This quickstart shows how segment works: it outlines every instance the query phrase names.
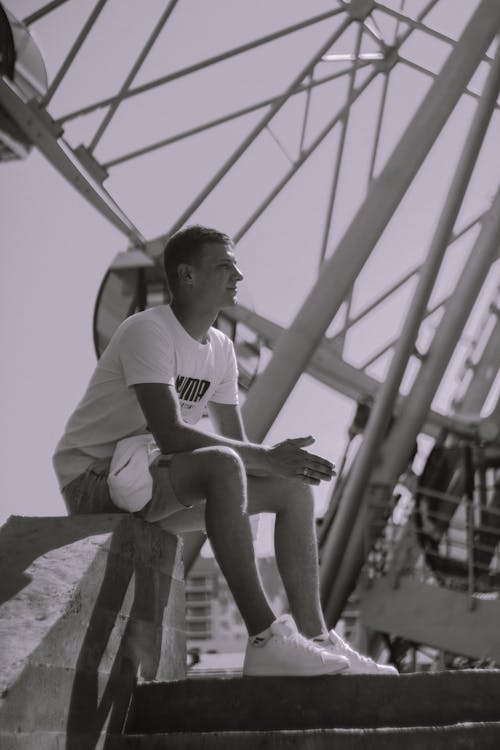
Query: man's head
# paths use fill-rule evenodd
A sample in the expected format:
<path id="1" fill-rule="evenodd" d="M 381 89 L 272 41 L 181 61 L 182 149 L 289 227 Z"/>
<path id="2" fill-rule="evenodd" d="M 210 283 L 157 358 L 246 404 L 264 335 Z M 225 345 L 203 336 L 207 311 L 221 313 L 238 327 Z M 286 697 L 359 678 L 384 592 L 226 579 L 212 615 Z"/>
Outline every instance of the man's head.
<path id="1" fill-rule="evenodd" d="M 187 228 L 172 236 L 168 241 L 163 254 L 164 267 L 172 297 L 176 300 L 187 296 L 198 305 L 219 307 L 223 307 L 234 303 L 236 294 L 236 285 L 243 277 L 236 264 L 233 252 L 233 242 L 229 236 L 214 229 L 196 225 Z"/>

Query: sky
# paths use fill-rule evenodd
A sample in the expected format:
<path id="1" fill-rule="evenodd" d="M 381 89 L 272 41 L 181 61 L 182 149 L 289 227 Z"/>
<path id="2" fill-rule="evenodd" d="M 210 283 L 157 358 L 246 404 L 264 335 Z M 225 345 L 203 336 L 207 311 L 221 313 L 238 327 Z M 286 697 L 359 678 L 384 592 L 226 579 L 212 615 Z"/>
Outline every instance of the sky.
<path id="1" fill-rule="evenodd" d="M 114 255 L 127 248 L 127 240 L 75 191 L 35 148 L 26 160 L 0 165 L 1 287 L 0 302 L 2 455 L 0 523 L 10 515 L 62 515 L 65 511 L 51 467 L 51 456 L 69 415 L 82 394 L 93 369 L 92 318 L 97 290 Z M 283 91 L 341 21 L 336 17 L 123 103 L 95 151 L 102 162 Z M 236 247 L 244 278 L 241 301 L 278 324 L 288 326 L 317 277 L 322 233 L 340 130 L 334 129 Z M 105 186 L 148 239 L 167 232 L 189 203 L 262 116 L 263 109 L 111 169 Z M 356 282 L 351 301 L 355 315 L 425 257 L 475 105 L 474 98 L 464 95 Z M 295 22 L 305 15 L 304 3 L 181 0 L 134 82 L 139 84 Z M 48 108 L 54 119 L 116 92 L 165 4 L 157 0 L 140 4 L 110 0 Z M 299 152 L 306 93 L 294 96 L 190 219 L 235 234 L 290 166 L 290 158 Z M 314 434 L 317 438 L 316 451 L 340 463 L 355 404 L 304 374 L 268 436 L 270 443 L 292 436 Z M 327 252 L 330 256 L 365 194 L 383 80 L 375 80 L 352 106 Z M 433 80 L 407 64 L 392 72 L 374 174 L 378 173 Z M 346 342 L 345 357 L 357 367 L 398 334 L 416 282 L 412 280 L 351 330 Z M 42 52 L 51 81 L 94 3 L 72 0 L 31 27 Z M 497 188 L 498 110 L 492 121 L 456 226 L 461 226 L 487 208 Z M 344 77 L 314 89 L 304 143 L 306 148 L 344 100 L 349 80 Z M 416 31 L 401 50 L 408 59 L 438 71 L 452 48 L 448 44 Z M 477 228 L 449 249 L 430 304 L 452 290 L 464 267 Z M 461 5 L 441 0 L 425 22 L 456 39 L 477 2 Z M 65 136 L 71 145 L 88 144 L 102 117 L 102 111 L 66 122 Z M 467 351 L 466 339 L 458 348 L 448 376 L 437 395 L 435 406 L 444 411 L 457 384 L 456 374 Z M 466 335 L 473 335 L 499 281 L 497 263 L 472 314 Z M 10 0 L 4 5 L 21 19 L 41 5 L 33 0 Z M 375 18 L 388 42 L 397 31 L 395 21 L 381 11 Z M 336 44 L 334 52 L 351 52 L 356 42 L 356 30 L 350 27 Z M 331 1 L 315 0 L 307 4 L 307 17 L 332 9 Z M 420 339 L 428 342 L 441 316 L 439 311 L 421 328 Z M 390 360 L 390 352 L 369 370 L 382 379 Z M 480 91 L 488 65 L 482 62 L 470 86 Z M 328 76 L 340 63 L 318 64 L 316 77 Z M 407 0 L 406 9 L 414 15 L 425 5 L 421 0 Z M 364 33 L 361 51 L 375 51 L 374 41 Z M 325 505 L 329 488 L 318 491 L 318 513 Z M 342 324 L 342 309 L 328 332 L 333 334 Z M 407 371 L 405 391 L 415 374 L 415 366 Z M 367 73 L 359 71 L 354 85 L 362 85 Z M 401 4 L 387 0 L 386 5 L 398 9 Z"/>

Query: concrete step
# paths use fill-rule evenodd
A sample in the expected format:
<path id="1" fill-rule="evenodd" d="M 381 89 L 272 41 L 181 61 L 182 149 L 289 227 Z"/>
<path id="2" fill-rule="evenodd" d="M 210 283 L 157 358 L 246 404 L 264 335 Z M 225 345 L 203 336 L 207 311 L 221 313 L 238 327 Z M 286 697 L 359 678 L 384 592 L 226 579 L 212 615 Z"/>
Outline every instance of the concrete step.
<path id="1" fill-rule="evenodd" d="M 434 727 L 367 729 L 327 729 L 296 731 L 291 730 L 243 732 L 177 733 L 142 735 L 107 735 L 105 743 L 105 750 L 353 750 L 497 750 L 500 746 L 500 723 L 484 723 L 480 724 L 457 724 L 452 726 Z M 63 750 L 70 747 L 74 750 L 90 750 L 102 746 L 89 743 L 89 735 L 72 735 L 69 743 L 65 733 L 39 733 L 27 735 L 0 732 L 0 747 L 4 750 Z"/>
<path id="2" fill-rule="evenodd" d="M 280 731 L 191 733 L 158 734 L 117 738 L 117 744 L 110 744 L 108 750 L 377 750 L 452 750 L 497 750 L 500 746 L 500 724 L 496 723 L 482 724 L 461 724 L 443 727 L 364 729 L 327 729 L 296 731 L 284 730 Z"/>
<path id="3" fill-rule="evenodd" d="M 459 724 L 500 722 L 500 670 L 465 670 L 452 672 L 408 674 L 397 677 L 368 675 L 301 678 L 241 678 L 184 680 L 166 683 L 144 683 L 136 687 L 126 727 L 128 734 L 251 732 L 273 732 L 285 730 L 367 729 L 417 727 L 441 727 Z"/>

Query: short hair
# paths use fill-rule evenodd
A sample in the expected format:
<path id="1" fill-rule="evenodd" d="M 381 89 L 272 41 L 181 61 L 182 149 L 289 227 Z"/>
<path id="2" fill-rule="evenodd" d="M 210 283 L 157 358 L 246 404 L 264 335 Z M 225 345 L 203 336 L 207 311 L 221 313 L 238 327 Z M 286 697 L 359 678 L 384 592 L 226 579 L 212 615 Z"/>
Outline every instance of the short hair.
<path id="1" fill-rule="evenodd" d="M 177 267 L 182 263 L 194 264 L 200 257 L 203 246 L 207 243 L 220 243 L 233 247 L 233 240 L 227 235 L 217 230 L 199 225 L 192 225 L 178 232 L 169 238 L 163 253 L 163 265 L 170 290 L 174 294 L 178 281 Z"/>

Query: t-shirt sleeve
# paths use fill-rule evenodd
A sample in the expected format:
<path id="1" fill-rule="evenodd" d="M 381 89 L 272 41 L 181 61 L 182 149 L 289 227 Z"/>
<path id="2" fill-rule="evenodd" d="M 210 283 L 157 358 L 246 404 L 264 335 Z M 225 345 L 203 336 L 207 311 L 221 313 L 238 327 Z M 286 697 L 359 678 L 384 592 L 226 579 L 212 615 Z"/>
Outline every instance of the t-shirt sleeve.
<path id="1" fill-rule="evenodd" d="M 222 378 L 210 400 L 217 403 L 226 404 L 233 404 L 235 405 L 239 403 L 238 392 L 238 368 L 233 343 L 228 338 L 226 346 L 226 365 L 223 373 Z"/>
<path id="2" fill-rule="evenodd" d="M 121 335 L 119 343 L 119 357 L 123 370 L 124 378 L 127 386 L 143 383 L 155 383 L 174 384 L 174 349 L 168 333 L 153 321 L 147 320 L 135 320 L 128 325 Z"/>

